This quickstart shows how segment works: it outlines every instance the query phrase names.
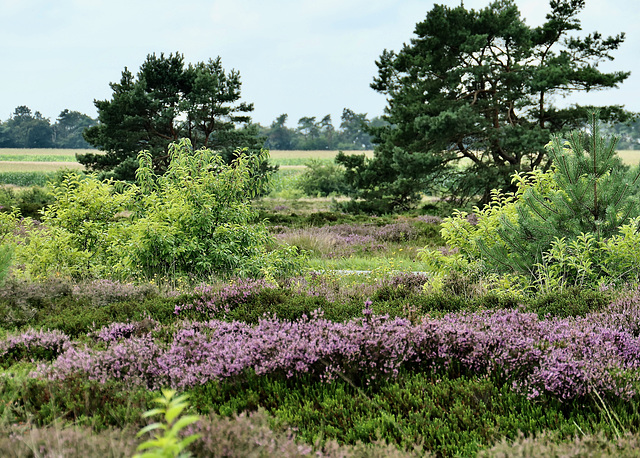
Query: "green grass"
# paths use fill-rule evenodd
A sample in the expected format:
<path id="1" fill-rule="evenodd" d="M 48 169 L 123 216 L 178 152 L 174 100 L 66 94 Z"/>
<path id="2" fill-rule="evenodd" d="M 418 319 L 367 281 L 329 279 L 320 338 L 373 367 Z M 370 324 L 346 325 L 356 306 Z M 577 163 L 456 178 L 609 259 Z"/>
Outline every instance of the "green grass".
<path id="1" fill-rule="evenodd" d="M 396 253 L 392 253 L 386 256 L 382 257 L 353 256 L 344 258 L 332 259 L 327 259 L 313 258 L 309 260 L 310 268 L 315 271 L 336 270 L 370 271 L 375 273 L 396 272 L 422 272 L 428 270 L 426 264 L 417 260 L 402 257 L 398 257 Z"/>
<path id="2" fill-rule="evenodd" d="M 621 150 L 616 152 L 621 158 L 623 162 L 628 165 L 636 165 L 640 163 L 640 150 Z"/>
<path id="3" fill-rule="evenodd" d="M 76 155 L 39 155 L 17 154 L 13 155 L 7 154 L 0 154 L 0 162 L 69 162 L 76 163 Z"/>
<path id="4" fill-rule="evenodd" d="M 83 169 L 82 165 L 78 163 L 66 162 L 49 162 L 27 161 L 13 161 L 11 162 L 0 162 L 0 172 L 53 172 L 64 168 Z"/>
<path id="5" fill-rule="evenodd" d="M 44 186 L 55 177 L 56 171 L 0 171 L 0 184 L 24 187 L 31 186 Z"/>

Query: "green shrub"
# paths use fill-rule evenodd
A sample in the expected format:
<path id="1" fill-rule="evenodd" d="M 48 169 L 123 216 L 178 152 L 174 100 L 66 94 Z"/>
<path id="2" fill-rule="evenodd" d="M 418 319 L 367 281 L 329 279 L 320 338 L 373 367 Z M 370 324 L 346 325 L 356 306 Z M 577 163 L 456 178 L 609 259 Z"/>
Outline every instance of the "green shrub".
<path id="1" fill-rule="evenodd" d="M 571 133 L 569 142 L 563 144 L 557 137 L 548 146 L 555 165 L 547 172 L 537 169 L 528 174 L 517 174 L 512 178 L 517 187 L 516 193 L 506 195 L 494 190 L 492 201 L 482 209 L 473 209 L 478 217 L 477 224 L 472 224 L 463 211 L 442 222 L 442 234 L 448 245 L 459 250 L 459 257 L 469 264 L 475 264 L 480 272 L 519 275 L 521 290 L 553 291 L 570 286 L 594 288 L 638 282 L 640 278 L 640 204 L 634 194 L 640 176 L 638 172 L 629 173 L 622 165 L 615 153 L 615 139 L 607 143 L 599 134 L 598 115 L 594 113 L 590 122 L 591 136 L 576 132 Z M 438 257 L 433 253 L 424 251 L 424 257 Z"/>
<path id="2" fill-rule="evenodd" d="M 548 292 L 532 299 L 527 305 L 526 309 L 536 313 L 541 317 L 547 315 L 556 316 L 562 318 L 572 316 L 583 316 L 591 312 L 595 312 L 601 310 L 612 301 L 612 296 L 610 293 L 572 287 L 561 291 L 552 292 Z"/>
<path id="3" fill-rule="evenodd" d="M 306 163 L 306 169 L 299 178 L 297 184 L 304 192 L 306 195 L 314 197 L 325 197 L 331 195 L 348 195 L 352 190 L 344 178 L 344 167 L 330 163 L 328 164 L 318 160 L 311 160 Z"/>
<path id="4" fill-rule="evenodd" d="M 201 419 L 195 415 L 182 416 L 183 410 L 189 406 L 186 400 L 188 396 L 182 395 L 174 398 L 175 390 L 162 390 L 162 396 L 152 400 L 159 406 L 144 413 L 142 417 L 149 417 L 161 414 L 165 423 L 153 423 L 141 429 L 136 436 L 139 437 L 148 432 L 160 430 L 165 432 L 161 435 L 157 432 L 153 438 L 142 443 L 137 447 L 138 451 L 147 450 L 143 453 L 134 455 L 134 458 L 153 458 L 176 457 L 182 458 L 188 456 L 184 451 L 188 446 L 199 438 L 200 434 L 192 434 L 186 437 L 179 437 L 185 428 Z"/>
<path id="5" fill-rule="evenodd" d="M 46 206 L 51 204 L 54 200 L 52 193 L 45 188 L 40 186 L 34 186 L 23 188 L 15 188 L 4 186 L 0 188 L 0 209 L 5 212 L 10 212 L 13 208 L 17 208 L 23 217 L 35 218 L 39 219 L 41 212 Z"/>
<path id="6" fill-rule="evenodd" d="M 66 175 L 54 189 L 55 203 L 47 208 L 43 216 L 44 230 L 31 230 L 28 239 L 16 249 L 18 275 L 28 278 L 42 278 L 59 275 L 76 279 L 95 278 L 148 278 L 158 276 L 173 279 L 180 276 L 195 279 L 230 275 L 274 277 L 300 271 L 304 260 L 293 247 L 269 249 L 274 244 L 264 222 L 253 222 L 256 215 L 250 204 L 250 198 L 255 197 L 265 184 L 256 171 L 267 152 L 252 157 L 242 153 L 228 166 L 217 153 L 209 150 L 192 151 L 188 140 L 170 146 L 170 163 L 164 176 L 155 176 L 149 153 L 141 152 L 139 156 L 140 166 L 135 174 L 140 186 L 111 181 L 100 181 L 96 176 Z"/>
<path id="7" fill-rule="evenodd" d="M 80 377 L 71 377 L 63 381 L 42 380 L 27 376 L 25 377 L 0 377 L 0 418 L 7 423 L 29 422 L 39 426 L 49 425 L 59 421 L 69 422 L 81 426 L 91 426 L 97 431 L 110 427 L 123 427 L 127 425 L 136 428 L 140 423 L 141 415 L 150 404 L 153 394 L 143 389 L 133 390 L 125 388 L 122 384 L 114 382 L 100 383 L 96 381 L 89 381 Z"/>
<path id="8" fill-rule="evenodd" d="M 482 449 L 504 438 L 515 440 L 520 432 L 529 435 L 546 430 L 555 430 L 560 437 L 572 437 L 580 432 L 591 433 L 598 431 L 614 434 L 613 428 L 594 405 L 582 402 L 566 404 L 549 400 L 533 402 L 513 393 L 509 386 L 504 386 L 487 379 L 459 377 L 451 378 L 443 374 L 407 373 L 403 372 L 398 379 L 356 389 L 349 381 L 337 380 L 330 383 L 311 380 L 308 376 L 291 379 L 248 376 L 244 382 L 228 383 L 211 383 L 190 390 L 192 403 L 202 412 L 214 412 L 228 416 L 247 410 L 252 411 L 262 407 L 277 419 L 276 425 L 286 424 L 297 429 L 299 437 L 310 444 L 331 439 L 343 444 L 370 443 L 379 439 L 409 450 L 416 444 L 421 444 L 425 450 L 441 456 L 474 456 Z M 630 431 L 637 430 L 638 415 L 628 403 L 620 401 L 610 405 Z"/>
<path id="9" fill-rule="evenodd" d="M 110 324 L 114 322 L 142 321 L 150 318 L 164 324 L 170 323 L 176 320 L 174 312 L 177 299 L 157 297 L 141 301 L 130 301 L 118 302 L 103 306 L 96 306 L 92 304 L 85 298 L 78 299 L 72 298 L 58 300 L 50 308 L 40 311 L 34 319 L 29 322 L 29 326 L 47 329 L 57 329 L 72 337 L 78 337 L 90 331 Z"/>

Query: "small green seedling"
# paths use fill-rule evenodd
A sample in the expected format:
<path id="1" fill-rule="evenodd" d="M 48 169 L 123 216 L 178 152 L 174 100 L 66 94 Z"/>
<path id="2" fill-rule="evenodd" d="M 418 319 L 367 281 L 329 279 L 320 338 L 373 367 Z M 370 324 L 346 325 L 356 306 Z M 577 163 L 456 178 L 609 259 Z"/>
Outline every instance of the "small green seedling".
<path id="1" fill-rule="evenodd" d="M 164 415 L 164 423 L 157 422 L 144 427 L 137 433 L 137 437 L 156 430 L 162 430 L 165 434 L 156 433 L 152 439 L 142 443 L 137 447 L 138 451 L 148 450 L 141 454 L 136 454 L 133 458 L 186 458 L 191 455 L 183 450 L 201 436 L 195 433 L 183 439 L 179 438 L 179 432 L 187 426 L 199 421 L 199 415 L 179 416 L 188 405 L 186 401 L 187 395 L 178 396 L 174 398 L 175 390 L 162 390 L 162 396 L 152 400 L 161 406 L 150 410 L 142 414 L 145 418 L 157 415 Z"/>

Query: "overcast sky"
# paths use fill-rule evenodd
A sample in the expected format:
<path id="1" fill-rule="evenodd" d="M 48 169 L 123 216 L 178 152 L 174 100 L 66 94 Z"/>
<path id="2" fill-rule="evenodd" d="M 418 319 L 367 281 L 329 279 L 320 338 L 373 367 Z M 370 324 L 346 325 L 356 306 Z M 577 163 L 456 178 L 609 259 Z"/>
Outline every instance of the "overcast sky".
<path id="1" fill-rule="evenodd" d="M 372 117 L 382 114 L 386 99 L 368 87 L 376 73 L 375 61 L 384 49 L 398 50 L 412 38 L 415 24 L 424 18 L 433 5 L 430 1 L 407 0 L 80 0 L 0 0 L 0 120 L 5 121 L 17 106 L 26 105 L 54 121 L 64 108 L 98 116 L 92 101 L 111 98 L 110 82 L 118 81 L 125 66 L 135 73 L 148 54 L 180 51 L 188 62 L 204 61 L 220 56 L 225 70 L 236 69 L 241 75 L 243 100 L 254 103 L 253 120 L 267 126 L 280 114 L 288 113 L 290 126 L 295 126 L 300 117 L 330 115 L 337 127 L 344 107 Z M 640 111 L 640 15 L 637 0 L 586 0 L 586 7 L 580 15 L 584 32 L 598 31 L 607 36 L 626 31 L 627 40 L 614 55 L 615 61 L 602 65 L 601 69 L 632 71 L 631 76 L 619 89 L 570 98 L 569 102 L 624 105 L 631 110 Z M 516 0 L 528 25 L 540 25 L 549 9 L 544 0 Z M 463 0 L 467 8 L 481 9 L 489 4 L 489 0 Z M 444 0 L 436 3 L 457 6 L 461 0 Z"/>

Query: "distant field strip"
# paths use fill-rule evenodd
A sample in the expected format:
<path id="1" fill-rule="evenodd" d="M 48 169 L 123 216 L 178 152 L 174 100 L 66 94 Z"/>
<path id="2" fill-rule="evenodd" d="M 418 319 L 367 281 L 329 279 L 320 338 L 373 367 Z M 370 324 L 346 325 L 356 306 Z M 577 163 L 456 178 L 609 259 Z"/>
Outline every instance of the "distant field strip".
<path id="1" fill-rule="evenodd" d="M 36 173 L 47 173 L 66 168 L 81 169 L 84 167 L 76 161 L 76 154 L 81 154 L 89 152 L 97 153 L 97 150 L 85 149 L 46 149 L 38 148 L 32 149 L 2 148 L 0 151 L 0 172 L 12 174 L 15 172 Z M 10 177 L 14 175 L 7 175 Z"/>
<path id="2" fill-rule="evenodd" d="M 70 156 L 75 159 L 75 154 L 95 153 L 99 153 L 99 151 L 91 149 L 56 149 L 52 148 L 48 149 L 44 148 L 34 148 L 30 149 L 26 148 L 0 148 L 0 155 L 17 156 L 15 155 L 32 157 L 37 156 Z"/>
<path id="3" fill-rule="evenodd" d="M 49 172 L 64 168 L 77 168 L 81 170 L 82 166 L 76 160 L 76 154 L 93 153 L 100 153 L 96 150 L 86 149 L 25 149 L 5 148 L 0 150 L 0 172 Z M 303 169 L 311 159 L 325 165 L 332 164 L 339 151 L 333 150 L 293 150 L 289 151 L 281 150 L 270 150 L 271 162 L 283 168 L 297 170 Z M 623 150 L 617 152 L 624 163 L 630 165 L 636 165 L 640 163 L 640 150 Z M 373 157 L 373 151 L 344 151 L 345 154 L 364 154 L 369 158 Z"/>
<path id="4" fill-rule="evenodd" d="M 76 156 L 74 155 L 18 155 L 0 154 L 0 162 L 76 162 Z"/>
<path id="5" fill-rule="evenodd" d="M 47 162 L 41 161 L 9 161 L 5 162 L 0 162 L 0 172 L 50 172 L 66 168 L 83 169 L 82 165 L 76 162 L 59 162 L 51 161 Z"/>
<path id="6" fill-rule="evenodd" d="M 616 153 L 620 156 L 624 164 L 631 165 L 637 165 L 640 161 L 640 150 L 621 150 Z"/>
<path id="7" fill-rule="evenodd" d="M 294 159 L 307 160 L 312 159 L 329 160 L 333 160 L 339 151 L 337 150 L 270 150 L 270 156 L 272 160 L 281 160 Z M 342 151 L 346 154 L 361 154 L 365 153 L 369 157 L 373 157 L 373 151 Z M 298 164 L 289 164 L 293 166 Z"/>

